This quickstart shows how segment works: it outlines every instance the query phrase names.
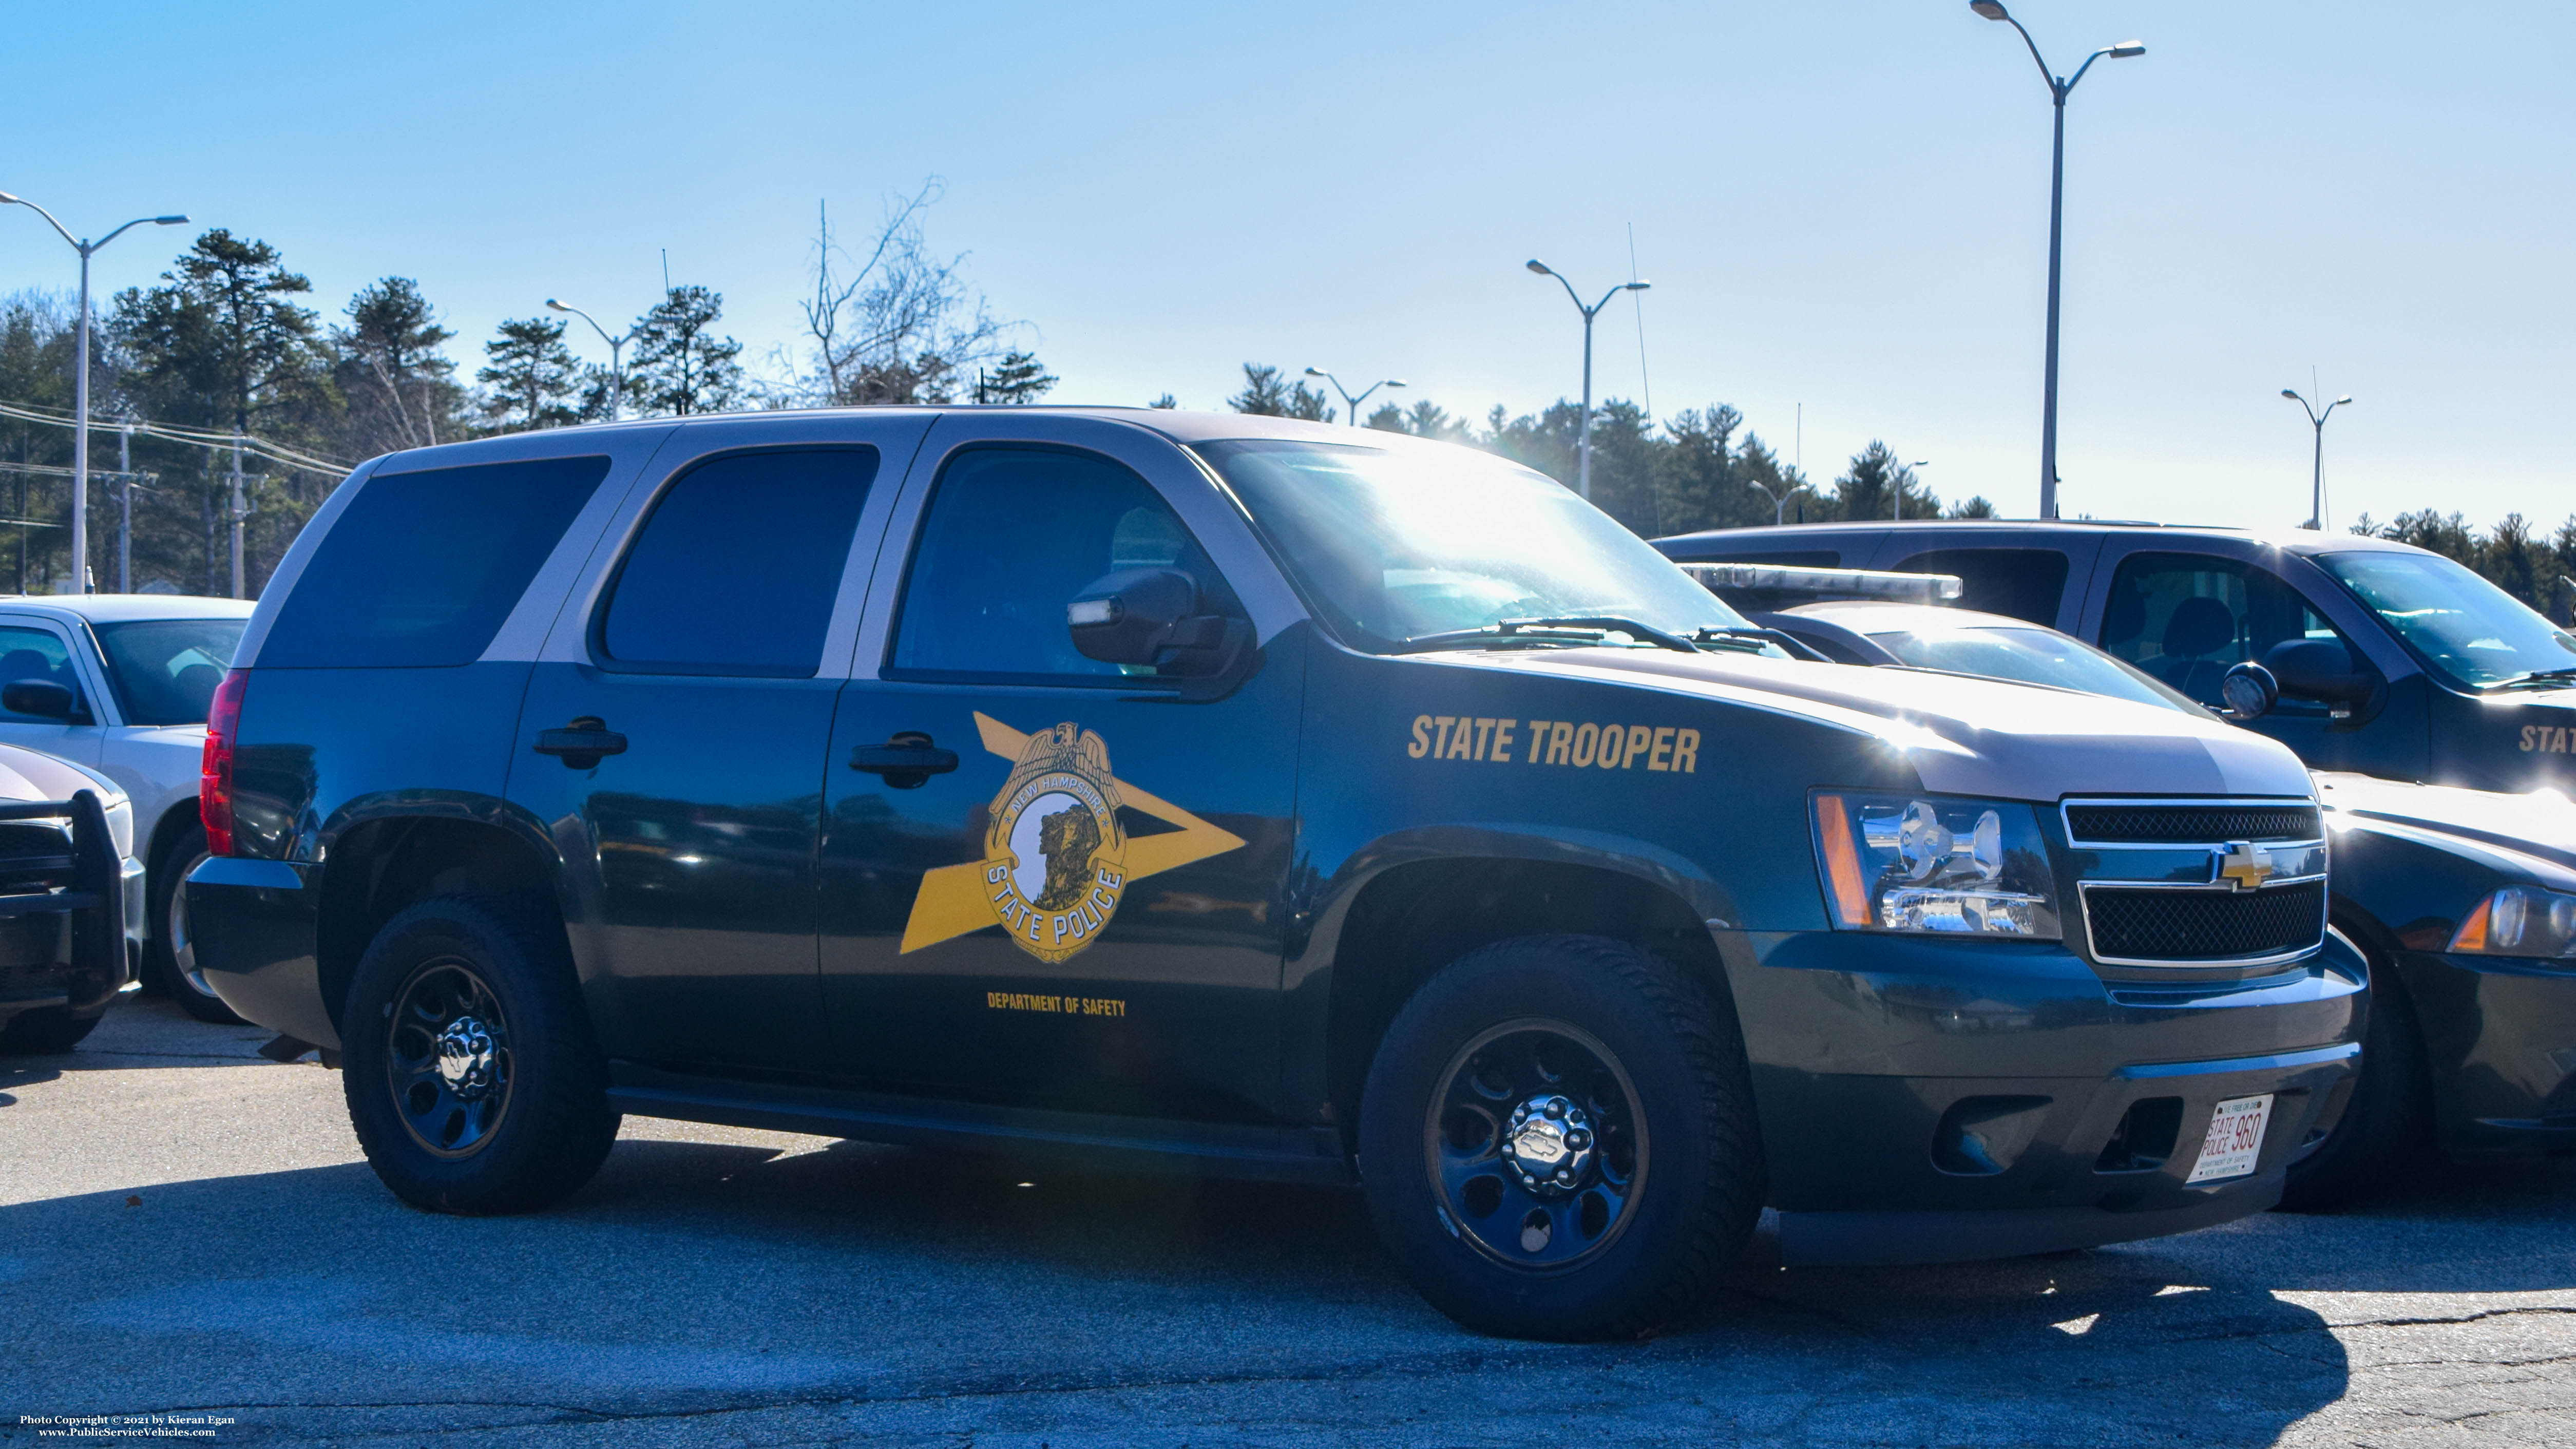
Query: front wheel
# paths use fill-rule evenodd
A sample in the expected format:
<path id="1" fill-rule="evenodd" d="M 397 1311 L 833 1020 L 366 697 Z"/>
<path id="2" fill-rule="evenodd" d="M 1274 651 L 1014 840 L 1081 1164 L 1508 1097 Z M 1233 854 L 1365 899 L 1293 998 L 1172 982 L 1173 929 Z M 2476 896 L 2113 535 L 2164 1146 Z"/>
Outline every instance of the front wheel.
<path id="1" fill-rule="evenodd" d="M 1379 1046 L 1362 1101 L 1358 1154 L 1373 1219 L 1397 1264 L 1430 1303 L 1467 1327 L 1508 1337 L 1574 1341 L 1643 1335 L 1698 1303 L 1752 1230 L 1767 1186 L 1743 1051 L 1731 1014 L 1679 971 L 1625 944 L 1596 937 L 1518 938 L 1476 950 L 1441 971 L 1404 1006 Z"/>
<path id="2" fill-rule="evenodd" d="M 2390 962 L 2381 953 L 2365 951 L 2340 929 L 2331 931 L 2367 963 L 2370 988 L 2362 1050 L 2344 1112 L 2319 1141 L 2308 1143 L 2288 1167 L 2280 1209 L 2305 1212 L 2330 1211 L 2353 1202 L 2393 1181 L 2409 1156 L 2424 1149 L 2431 1135 L 2432 1105 L 2430 1071 L 2409 995 Z"/>
<path id="3" fill-rule="evenodd" d="M 193 826 L 166 850 L 146 881 L 150 924 L 145 950 L 147 968 L 154 982 L 191 1015 L 203 1021 L 234 1025 L 243 1021 L 210 988 L 197 964 L 184 887 L 186 876 L 211 856 L 203 827 Z"/>
<path id="4" fill-rule="evenodd" d="M 462 896 L 434 898 L 403 911 L 380 930 L 357 967 L 341 1025 L 344 1091 L 356 1136 L 380 1179 L 404 1202 L 428 1210 L 473 1215 L 530 1211 L 578 1191 L 598 1169 L 616 1137 L 620 1118 L 607 1106 L 607 1070 L 589 1025 L 560 928 L 550 917 L 512 902 Z"/>

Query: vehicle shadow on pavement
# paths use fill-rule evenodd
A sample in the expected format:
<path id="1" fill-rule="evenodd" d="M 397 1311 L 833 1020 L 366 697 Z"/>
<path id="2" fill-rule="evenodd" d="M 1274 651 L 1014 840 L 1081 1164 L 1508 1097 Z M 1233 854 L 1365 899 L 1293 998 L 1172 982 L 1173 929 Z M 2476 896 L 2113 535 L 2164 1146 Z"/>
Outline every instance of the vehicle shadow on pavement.
<path id="1" fill-rule="evenodd" d="M 2324 1274 L 2345 1220 L 2259 1219 L 2179 1240 L 2043 1259 L 1904 1270 L 1782 1270 L 1766 1230 L 1708 1309 L 1653 1342 L 1574 1347 L 1496 1342 L 1461 1332 L 1413 1296 L 1376 1249 L 1359 1195 L 1350 1191 L 1020 1167 L 1000 1159 L 815 1139 L 673 1140 L 629 1135 L 591 1186 L 552 1212 L 467 1220 L 405 1209 L 359 1164 L 226 1176 L 0 1208 L 0 1267 L 0 1314 L 48 1328 L 0 1370 L 0 1412 L 77 1385 L 95 1411 L 248 1404 L 241 1441 L 383 1431 L 581 1425 L 708 1413 L 826 1413 L 847 1430 L 945 1432 L 1119 1399 L 1164 1396 L 1179 1425 L 1261 1404 L 1288 1418 L 1351 1413 L 1355 1433 L 1400 1413 L 1434 1441 L 1479 1441 L 1518 1412 L 1487 1393 L 1497 1370 L 1546 1370 L 1553 1401 L 1662 1430 L 1681 1423 L 1744 1440 L 1913 1441 L 1913 1425 L 1940 1442 L 2264 1442 L 2345 1393 L 2345 1356 L 2319 1314 L 2273 1293 Z M 113 1237 L 113 1255 L 77 1248 Z"/>

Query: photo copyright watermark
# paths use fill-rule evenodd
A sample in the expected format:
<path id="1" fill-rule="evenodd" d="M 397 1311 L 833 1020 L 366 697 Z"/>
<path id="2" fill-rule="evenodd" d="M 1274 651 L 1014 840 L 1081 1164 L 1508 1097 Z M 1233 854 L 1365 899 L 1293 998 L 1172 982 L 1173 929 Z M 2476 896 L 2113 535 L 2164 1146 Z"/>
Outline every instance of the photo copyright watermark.
<path id="1" fill-rule="evenodd" d="M 36 1437 L 82 1440 L 151 1439 L 212 1439 L 238 1422 L 234 1417 L 215 1413 L 171 1412 L 163 1413 L 16 1416 L 18 1429 L 32 1432 Z"/>

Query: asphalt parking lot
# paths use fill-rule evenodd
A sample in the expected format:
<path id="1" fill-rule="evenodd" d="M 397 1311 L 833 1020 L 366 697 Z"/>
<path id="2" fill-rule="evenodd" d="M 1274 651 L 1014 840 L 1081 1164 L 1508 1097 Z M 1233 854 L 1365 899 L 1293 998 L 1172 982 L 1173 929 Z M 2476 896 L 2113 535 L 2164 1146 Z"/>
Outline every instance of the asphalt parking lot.
<path id="1" fill-rule="evenodd" d="M 1379 1257 L 1353 1195 L 1136 1177 L 1032 1177 L 983 1159 L 634 1119 L 598 1181 L 560 1210 L 519 1220 L 438 1218 L 399 1207 L 360 1160 L 332 1071 L 256 1059 L 260 1030 L 203 1026 L 153 999 L 124 1007 L 73 1055 L 0 1064 L 0 1444 L 49 1443 L 27 1416 L 156 1415 L 228 1420 L 190 1443 L 1092 1445 L 1621 1443 L 1715 1445 L 2576 1444 L 2576 1162 L 2442 1169 L 2363 1210 L 2325 1219 L 2272 1215 L 2172 1241 L 1940 1270 L 1782 1271 L 1766 1236 L 1704 1317 L 1652 1342 L 1575 1349 L 1470 1337 L 1422 1305 Z"/>

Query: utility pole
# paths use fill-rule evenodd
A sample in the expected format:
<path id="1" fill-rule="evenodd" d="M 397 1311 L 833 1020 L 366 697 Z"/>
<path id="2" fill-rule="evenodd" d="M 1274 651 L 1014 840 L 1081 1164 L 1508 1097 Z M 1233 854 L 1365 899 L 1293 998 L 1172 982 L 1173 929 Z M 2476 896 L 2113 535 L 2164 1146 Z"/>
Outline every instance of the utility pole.
<path id="1" fill-rule="evenodd" d="M 233 438 L 230 483 L 230 598 L 245 599 L 244 542 L 244 522 L 247 512 L 244 490 L 243 459 L 244 439 L 241 427 L 237 423 Z"/>
<path id="2" fill-rule="evenodd" d="M 1593 323 L 1599 311 L 1621 292 L 1636 292 L 1648 289 L 1652 284 L 1643 280 L 1633 280 L 1614 287 L 1604 294 L 1598 302 L 1588 307 L 1583 304 L 1567 279 L 1539 259 L 1531 259 L 1524 264 L 1531 273 L 1557 278 L 1582 316 L 1584 328 L 1583 378 L 1583 400 L 1578 445 L 1578 494 L 1587 501 L 1591 498 L 1590 476 L 1591 448 L 1589 439 L 1592 416 L 1592 383 Z"/>
<path id="3" fill-rule="evenodd" d="M 130 444 L 132 433 L 132 423 L 130 417 L 120 423 L 119 434 L 120 515 L 118 537 L 118 593 L 130 593 L 131 514 L 133 477 L 130 460 Z"/>
<path id="4" fill-rule="evenodd" d="M 2336 408 L 2353 402 L 2351 395 L 2342 396 L 2326 404 L 2322 412 L 2318 411 L 2308 398 L 2293 389 L 2284 389 L 2280 392 L 2283 397 L 2299 402 L 2311 422 L 2314 433 L 2314 448 L 2312 468 L 2312 513 L 2303 527 L 2310 530 L 2323 531 L 2326 525 L 2322 485 L 2322 433 L 2326 422 Z"/>
<path id="5" fill-rule="evenodd" d="M 74 237 L 48 210 L 10 193 L 0 192 L 0 204 L 23 204 L 43 217 L 81 257 L 76 346 L 74 461 L 71 517 L 72 593 L 88 592 L 87 528 L 89 421 L 90 257 L 128 229 L 142 224 L 173 225 L 186 223 L 190 218 L 181 215 L 141 218 L 123 224 L 95 242 Z"/>
<path id="6" fill-rule="evenodd" d="M 1329 382 L 1344 399 L 1348 425 L 1355 427 L 1361 426 L 1360 405 L 1380 388 L 1405 388 L 1408 384 L 1402 380 L 1388 379 L 1372 384 L 1354 396 L 1331 372 L 1311 366 L 1305 369 L 1305 375 L 1321 378 Z"/>
<path id="7" fill-rule="evenodd" d="M 2134 39 L 2095 50 L 2067 79 L 2054 76 L 2029 34 L 1998 0 L 1970 0 L 1971 11 L 1987 20 L 2009 23 L 2019 33 L 2051 92 L 2054 113 L 2043 400 L 2040 518 L 2058 518 L 2056 453 L 2057 449 L 2060 292 L 2065 107 L 2068 97 L 2094 62 L 2104 57 L 2131 58 L 2145 54 L 2146 46 Z"/>

